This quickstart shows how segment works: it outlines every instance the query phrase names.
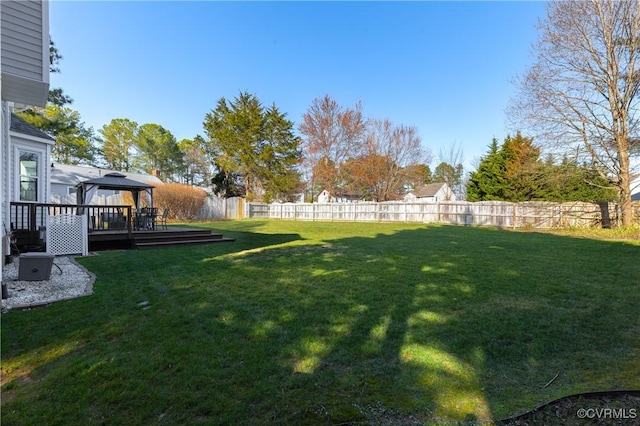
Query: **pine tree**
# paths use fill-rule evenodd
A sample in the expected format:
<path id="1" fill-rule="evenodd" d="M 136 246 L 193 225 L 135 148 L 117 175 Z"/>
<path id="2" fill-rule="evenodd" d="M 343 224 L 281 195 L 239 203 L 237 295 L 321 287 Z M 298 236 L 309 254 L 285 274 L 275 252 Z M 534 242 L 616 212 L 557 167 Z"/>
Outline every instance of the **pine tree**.
<path id="1" fill-rule="evenodd" d="M 482 158 L 477 171 L 471 173 L 470 178 L 467 184 L 467 201 L 502 200 L 504 197 L 503 191 L 505 184 L 505 179 L 504 174 L 506 169 L 504 159 L 500 153 L 497 139 L 493 138 L 488 154 Z"/>
<path id="2" fill-rule="evenodd" d="M 264 109 L 257 97 L 246 92 L 241 92 L 239 96 L 229 103 L 224 97 L 219 100 L 215 109 L 206 115 L 204 123 L 205 131 L 209 138 L 206 145 L 209 154 L 218 168 L 228 176 L 241 176 L 244 183 L 246 197 L 250 200 L 278 197 L 297 189 L 299 177 L 295 168 L 300 158 L 299 140 L 293 133 L 293 123 L 274 106 Z"/>

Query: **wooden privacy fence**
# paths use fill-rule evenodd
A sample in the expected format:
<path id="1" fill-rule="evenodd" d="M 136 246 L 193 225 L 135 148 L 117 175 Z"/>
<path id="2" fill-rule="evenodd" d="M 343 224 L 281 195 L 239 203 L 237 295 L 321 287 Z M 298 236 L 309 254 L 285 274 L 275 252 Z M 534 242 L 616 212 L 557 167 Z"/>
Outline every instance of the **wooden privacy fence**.
<path id="1" fill-rule="evenodd" d="M 320 221 L 392 222 L 444 223 L 470 226 L 525 227 L 543 228 L 607 226 L 615 224 L 619 218 L 617 205 L 610 203 L 599 204 L 580 202 L 561 203 L 539 202 L 514 203 L 495 201 L 482 202 L 399 203 L 395 202 L 381 203 L 292 203 L 279 204 L 247 203 L 245 217 L 258 218 Z M 634 222 L 640 225 L 640 203 L 634 203 Z"/>
<path id="2" fill-rule="evenodd" d="M 214 196 L 208 196 L 205 200 L 204 204 L 197 218 L 200 220 L 223 219 L 238 219 L 244 217 L 244 210 L 245 200 L 239 197 L 221 198 Z"/>

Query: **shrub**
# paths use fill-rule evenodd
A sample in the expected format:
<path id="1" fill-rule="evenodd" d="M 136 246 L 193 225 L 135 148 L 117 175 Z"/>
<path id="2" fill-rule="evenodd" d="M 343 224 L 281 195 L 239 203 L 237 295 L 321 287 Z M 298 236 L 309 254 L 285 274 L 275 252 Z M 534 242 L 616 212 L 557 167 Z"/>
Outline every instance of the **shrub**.
<path id="1" fill-rule="evenodd" d="M 207 195 L 204 190 L 185 185 L 174 183 L 168 183 L 158 186 L 154 190 L 154 206 L 158 208 L 160 214 L 164 208 L 169 208 L 169 218 L 174 219 L 191 221 L 197 218 L 204 205 Z"/>

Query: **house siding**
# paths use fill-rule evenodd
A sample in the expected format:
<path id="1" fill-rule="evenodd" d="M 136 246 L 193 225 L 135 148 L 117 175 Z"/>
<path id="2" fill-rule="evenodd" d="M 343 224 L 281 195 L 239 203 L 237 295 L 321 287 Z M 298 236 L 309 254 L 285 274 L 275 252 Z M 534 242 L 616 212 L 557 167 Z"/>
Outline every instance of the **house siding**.
<path id="1" fill-rule="evenodd" d="M 456 201 L 456 197 L 449 187 L 446 183 L 438 183 L 434 184 L 429 184 L 417 189 L 418 190 L 407 193 L 404 197 L 404 201 L 408 202 L 429 203 L 433 202 Z"/>
<path id="2" fill-rule="evenodd" d="M 44 42 L 42 23 L 44 8 L 42 2 L 34 1 L 2 1 L 1 5 L 2 65 L 2 72 L 44 82 L 45 74 L 43 67 L 43 59 L 42 54 Z"/>
<path id="3" fill-rule="evenodd" d="M 10 223 L 9 210 L 9 179 L 10 175 L 9 158 L 9 128 L 8 124 L 10 120 L 9 108 L 6 102 L 0 102 L 1 107 L 0 128 L 0 189 L 1 199 L 0 199 L 3 224 L 0 233 L 2 235 L 1 244 L 1 252 L 2 256 L 0 260 L 0 266 L 3 266 L 4 265 L 5 257 L 10 252 L 9 237 L 6 233 L 4 225 Z M 2 268 L 0 267 L 0 279 L 2 278 Z"/>
<path id="4" fill-rule="evenodd" d="M 31 105 L 44 106 L 47 98 L 49 81 L 49 52 L 48 1 L 26 1 L 4 0 L 0 2 L 0 35 L 2 40 L 0 50 L 0 68 L 2 72 L 2 96 L 3 100 Z"/>
<path id="5" fill-rule="evenodd" d="M 33 106 L 46 106 L 49 88 L 49 5 L 47 0 L 1 0 L 0 5 L 0 88 L 1 97 L 0 126 L 0 183 L 2 227 L 0 229 L 1 240 L 2 264 L 9 251 L 9 238 L 5 228 L 10 222 L 10 212 L 9 205 L 15 189 L 15 153 L 10 129 L 12 102 Z M 40 152 L 44 153 L 43 160 L 50 161 L 51 144 L 40 141 Z M 48 198 L 48 170 L 44 166 L 42 175 L 44 192 L 43 196 Z M 0 280 L 2 277 L 2 271 L 0 267 Z"/>

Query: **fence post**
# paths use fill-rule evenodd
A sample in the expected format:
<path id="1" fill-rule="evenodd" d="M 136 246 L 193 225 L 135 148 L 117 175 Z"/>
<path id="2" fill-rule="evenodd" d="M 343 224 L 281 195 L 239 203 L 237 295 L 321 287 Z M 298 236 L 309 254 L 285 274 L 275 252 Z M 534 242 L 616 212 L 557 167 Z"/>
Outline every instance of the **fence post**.
<path id="1" fill-rule="evenodd" d="M 558 225 L 559 227 L 563 227 L 564 226 L 563 221 L 564 220 L 563 216 L 564 211 L 564 207 L 563 203 L 559 203 L 559 221 Z"/>

